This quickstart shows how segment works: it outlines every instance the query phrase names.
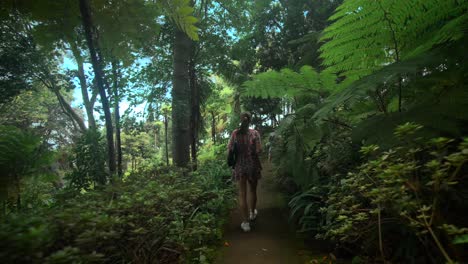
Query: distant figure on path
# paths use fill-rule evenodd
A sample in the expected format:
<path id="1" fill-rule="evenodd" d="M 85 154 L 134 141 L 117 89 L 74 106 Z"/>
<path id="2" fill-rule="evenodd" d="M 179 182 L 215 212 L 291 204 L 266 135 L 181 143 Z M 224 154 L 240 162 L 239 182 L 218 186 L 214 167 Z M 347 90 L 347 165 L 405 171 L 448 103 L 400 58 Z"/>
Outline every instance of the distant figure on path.
<path id="1" fill-rule="evenodd" d="M 256 206 L 257 202 L 257 185 L 258 181 L 261 177 L 261 172 L 262 168 L 259 157 L 259 153 L 261 152 L 261 140 L 259 132 L 249 128 L 251 117 L 250 113 L 245 112 L 241 114 L 241 123 L 240 128 L 234 130 L 229 141 L 228 150 L 232 150 L 235 143 L 237 150 L 237 157 L 233 172 L 233 178 L 239 183 L 239 204 L 242 218 L 241 229 L 245 232 L 250 232 L 250 221 L 256 220 L 257 214 Z M 247 185 L 249 185 L 249 203 L 247 207 Z"/>

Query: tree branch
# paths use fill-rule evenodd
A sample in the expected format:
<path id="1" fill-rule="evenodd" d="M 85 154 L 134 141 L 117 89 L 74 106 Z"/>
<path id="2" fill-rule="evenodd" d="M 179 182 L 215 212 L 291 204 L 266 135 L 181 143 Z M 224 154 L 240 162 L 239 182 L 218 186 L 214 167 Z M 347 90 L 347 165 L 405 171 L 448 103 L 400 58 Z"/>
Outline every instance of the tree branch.
<path id="1" fill-rule="evenodd" d="M 343 127 L 347 129 L 352 130 L 352 126 L 349 125 L 345 123 L 335 119 L 336 120 L 326 119 L 322 119 L 323 121 L 332 123 Z"/>

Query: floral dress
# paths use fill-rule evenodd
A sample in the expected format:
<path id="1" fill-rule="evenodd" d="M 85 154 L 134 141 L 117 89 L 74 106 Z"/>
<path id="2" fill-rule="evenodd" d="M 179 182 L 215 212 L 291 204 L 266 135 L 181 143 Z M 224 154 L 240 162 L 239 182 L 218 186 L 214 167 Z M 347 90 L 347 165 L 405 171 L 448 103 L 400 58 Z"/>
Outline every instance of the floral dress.
<path id="1" fill-rule="evenodd" d="M 228 149 L 232 150 L 235 141 L 237 143 L 238 157 L 237 155 L 236 163 L 233 170 L 233 179 L 238 180 L 245 176 L 249 180 L 257 180 L 261 178 L 261 172 L 262 168 L 259 157 L 259 153 L 261 152 L 261 140 L 259 132 L 253 129 L 249 129 L 248 133 L 244 133 L 239 132 L 239 129 L 235 129 L 232 134 L 228 144 Z"/>

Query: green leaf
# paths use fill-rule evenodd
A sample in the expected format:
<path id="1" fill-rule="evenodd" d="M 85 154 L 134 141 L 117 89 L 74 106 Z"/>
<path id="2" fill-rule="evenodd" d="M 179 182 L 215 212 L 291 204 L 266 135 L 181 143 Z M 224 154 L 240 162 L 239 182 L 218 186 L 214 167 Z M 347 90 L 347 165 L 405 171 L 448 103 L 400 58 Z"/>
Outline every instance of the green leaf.
<path id="1" fill-rule="evenodd" d="M 467 244 L 468 242 L 468 234 L 464 234 L 462 235 L 456 236 L 452 241 L 453 244 Z"/>

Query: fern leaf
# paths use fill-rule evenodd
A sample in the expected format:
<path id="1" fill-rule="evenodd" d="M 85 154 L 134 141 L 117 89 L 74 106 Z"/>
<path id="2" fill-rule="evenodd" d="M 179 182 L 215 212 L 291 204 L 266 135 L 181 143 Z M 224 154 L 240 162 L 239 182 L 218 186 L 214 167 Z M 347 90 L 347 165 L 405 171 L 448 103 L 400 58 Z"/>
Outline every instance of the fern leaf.
<path id="1" fill-rule="evenodd" d="M 460 39 L 466 31 L 468 20 L 468 1 L 446 0 L 421 0 L 405 1 L 391 0 L 365 1 L 345 0 L 343 4 L 338 7 L 335 13 L 330 19 L 334 22 L 324 30 L 321 40 L 325 42 L 321 48 L 323 64 L 329 67 L 328 71 L 338 73 L 342 76 L 355 80 L 365 76 L 391 63 L 418 55 L 443 42 Z"/>
<path id="2" fill-rule="evenodd" d="M 165 0 L 160 3 L 161 7 L 165 10 L 169 17 L 177 26 L 181 30 L 187 34 L 191 39 L 195 41 L 199 40 L 198 33 L 198 28 L 194 25 L 199 21 L 192 14 L 194 10 L 191 6 L 189 0 Z"/>
<path id="3" fill-rule="evenodd" d="M 246 81 L 243 85 L 243 90 L 242 95 L 249 97 L 274 98 L 292 98 L 296 96 L 306 95 L 314 92 L 323 91 L 334 91 L 336 87 L 336 76 L 331 73 L 319 73 L 309 66 L 303 66 L 298 72 L 285 68 L 279 71 L 270 71 L 258 74 L 253 76 L 252 80 Z"/>

